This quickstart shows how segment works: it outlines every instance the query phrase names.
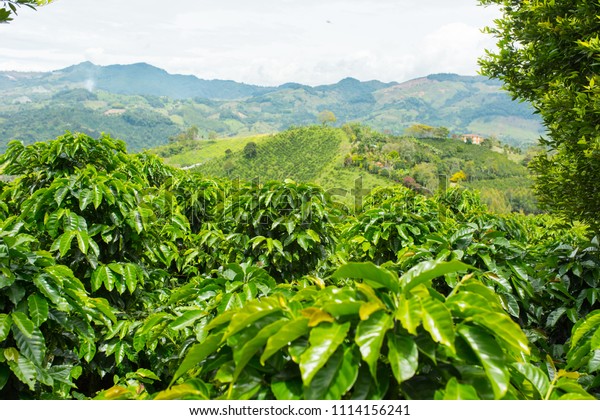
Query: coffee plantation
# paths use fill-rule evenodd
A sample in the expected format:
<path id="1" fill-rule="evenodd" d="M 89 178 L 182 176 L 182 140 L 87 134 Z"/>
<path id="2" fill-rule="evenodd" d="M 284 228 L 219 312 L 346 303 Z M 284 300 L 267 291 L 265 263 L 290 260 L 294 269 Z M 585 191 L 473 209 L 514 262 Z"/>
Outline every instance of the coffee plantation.
<path id="1" fill-rule="evenodd" d="M 600 263 L 598 238 L 585 225 L 571 224 L 549 215 L 494 214 L 486 210 L 476 192 L 455 186 L 426 197 L 402 186 L 374 189 L 357 212 L 334 202 L 319 186 L 291 181 L 252 183 L 212 178 L 170 167 L 151 154 L 128 154 L 123 142 L 105 136 L 95 139 L 81 133 L 68 133 L 52 141 L 30 145 L 12 141 L 1 158 L 0 207 L 0 398 L 13 399 L 597 399 L 600 395 Z"/>

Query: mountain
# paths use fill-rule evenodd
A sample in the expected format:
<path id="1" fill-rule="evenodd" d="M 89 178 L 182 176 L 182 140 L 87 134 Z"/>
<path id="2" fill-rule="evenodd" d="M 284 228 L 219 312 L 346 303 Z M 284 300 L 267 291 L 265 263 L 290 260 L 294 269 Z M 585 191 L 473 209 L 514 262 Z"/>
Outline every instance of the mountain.
<path id="1" fill-rule="evenodd" d="M 186 75 L 170 74 L 164 70 L 145 63 L 139 63 L 127 65 L 120 65 L 98 66 L 88 61 L 62 69 L 48 73 L 26 74 L 21 77 L 13 72 L 0 72 L 0 88 L 11 87 L 7 82 L 13 82 L 12 87 L 28 87 L 66 86 L 70 84 L 78 84 L 91 90 L 98 89 L 117 94 L 130 95 L 142 95 L 165 96 L 178 99 L 198 97 L 214 99 L 234 99 L 247 97 L 270 89 L 231 81 L 221 80 L 204 80 L 192 75 Z"/>
<path id="2" fill-rule="evenodd" d="M 499 82 L 476 76 L 462 76 L 451 74 L 431 75 L 402 83 L 358 80 L 348 77 L 334 84 L 316 86 L 288 83 L 275 87 L 263 87 L 222 80 L 203 80 L 194 76 L 174 75 L 148 64 L 98 66 L 88 61 L 56 71 L 41 73 L 0 72 L 0 151 L 10 139 L 20 139 L 27 143 L 56 137 L 66 130 L 87 132 L 92 135 L 107 132 L 126 141 L 134 151 L 167 143 L 168 139 L 195 124 L 203 137 L 245 135 L 277 132 L 292 126 L 316 123 L 320 111 L 329 110 L 335 114 L 338 125 L 348 122 L 362 122 L 378 130 L 399 134 L 415 123 L 447 127 L 452 134 L 474 133 L 488 137 L 493 136 L 511 145 L 524 146 L 534 143 L 543 132 L 540 120 L 528 104 L 512 101 Z"/>

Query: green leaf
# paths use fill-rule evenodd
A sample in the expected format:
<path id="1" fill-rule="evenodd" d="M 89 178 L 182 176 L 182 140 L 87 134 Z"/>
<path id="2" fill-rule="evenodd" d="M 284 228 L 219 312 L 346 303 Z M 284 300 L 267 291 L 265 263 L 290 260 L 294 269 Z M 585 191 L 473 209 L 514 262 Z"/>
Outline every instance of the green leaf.
<path id="1" fill-rule="evenodd" d="M 202 342 L 194 345 L 190 348 L 182 362 L 175 373 L 169 387 L 180 377 L 188 371 L 196 366 L 207 358 L 211 354 L 217 350 L 221 343 L 223 338 L 223 333 L 215 335 L 210 335 Z"/>
<path id="2" fill-rule="evenodd" d="M 63 298 L 61 293 L 55 288 L 55 285 L 51 284 L 46 273 L 43 273 L 35 276 L 33 281 L 36 286 L 41 293 L 49 299 L 53 304 L 57 306 L 57 309 L 64 312 L 68 311 L 72 306 Z"/>
<path id="3" fill-rule="evenodd" d="M 274 335 L 267 340 L 267 343 L 259 362 L 264 365 L 265 361 L 268 359 L 283 347 L 288 345 L 298 338 L 304 335 L 308 332 L 308 324 L 309 320 L 306 318 L 300 318 L 290 321 L 285 325 L 282 326 L 276 335 Z"/>
<path id="4" fill-rule="evenodd" d="M 140 234 L 144 229 L 143 217 L 139 209 L 140 208 L 131 211 L 131 218 L 133 223 L 132 227 L 134 227 L 137 233 Z"/>
<path id="5" fill-rule="evenodd" d="M 141 282 L 142 278 L 142 274 L 140 269 L 137 265 L 133 264 L 125 264 L 123 274 L 126 286 L 130 293 L 134 293 L 137 287 L 138 282 Z"/>
<path id="6" fill-rule="evenodd" d="M 93 201 L 94 197 L 94 193 L 91 189 L 87 189 L 82 191 L 81 191 L 79 195 L 79 207 L 81 211 L 85 210 L 86 207 Z"/>
<path id="7" fill-rule="evenodd" d="M 411 269 L 401 276 L 400 281 L 403 288 L 403 293 L 406 294 L 412 289 L 420 284 L 427 282 L 444 275 L 457 272 L 466 271 L 473 268 L 472 267 L 457 260 L 447 262 L 433 261 L 424 261 L 411 268 Z"/>
<path id="8" fill-rule="evenodd" d="M 103 283 L 104 287 L 109 291 L 112 291 L 114 287 L 117 280 L 115 273 L 106 265 L 102 265 L 96 269 L 92 275 L 91 283 L 92 287 L 92 291 L 98 290 Z"/>
<path id="9" fill-rule="evenodd" d="M 67 231 L 62 234 L 58 239 L 60 256 L 61 258 L 65 256 L 71 248 L 72 240 L 75 235 L 76 235 L 76 231 Z"/>
<path id="10" fill-rule="evenodd" d="M 28 385 L 29 389 L 33 392 L 35 389 L 35 380 L 37 372 L 36 371 L 35 366 L 32 361 L 28 360 L 24 355 L 20 355 L 16 361 L 9 361 L 8 363 L 10 368 L 18 379 L 22 382 Z"/>
<path id="11" fill-rule="evenodd" d="M 412 335 L 417 335 L 417 327 L 422 324 L 423 310 L 420 300 L 416 295 L 409 298 L 400 294 L 398 307 L 396 311 L 395 318 L 400 321 L 403 327 Z"/>
<path id="12" fill-rule="evenodd" d="M 76 235 L 78 246 L 81 252 L 85 255 L 89 254 L 88 253 L 90 241 L 89 235 L 88 235 L 87 231 L 76 231 Z"/>
<path id="13" fill-rule="evenodd" d="M 300 357 L 300 370 L 304 386 L 309 386 L 313 378 L 317 373 L 325 364 L 338 347 L 344 340 L 350 328 L 350 323 L 339 324 L 335 323 L 323 323 L 311 330 L 309 337 L 310 346 Z"/>
<path id="14" fill-rule="evenodd" d="M 102 201 L 102 196 L 103 196 L 101 188 L 97 185 L 93 185 L 92 188 L 92 197 L 95 210 L 99 207 Z"/>
<path id="15" fill-rule="evenodd" d="M 277 297 L 272 296 L 258 300 L 252 301 L 247 304 L 239 311 L 234 314 L 228 327 L 224 338 L 226 339 L 237 333 L 243 329 L 264 317 L 270 314 L 281 310 L 281 306 Z"/>
<path id="16" fill-rule="evenodd" d="M 571 349 L 575 348 L 580 339 L 587 333 L 600 327 L 600 310 L 595 310 L 587 315 L 584 321 L 578 326 L 574 327 L 571 340 Z"/>
<path id="17" fill-rule="evenodd" d="M 344 353 L 342 346 L 335 351 L 335 352 L 329 359 L 325 365 L 316 373 L 309 386 L 305 386 L 304 394 L 305 399 L 314 400 L 320 400 L 325 399 L 331 386 L 334 384 L 335 378 L 342 364 Z M 355 369 L 358 371 L 358 364 Z"/>
<path id="18" fill-rule="evenodd" d="M 25 335 L 21 330 L 13 330 L 15 340 L 21 353 L 40 367 L 44 368 L 44 359 L 46 352 L 46 347 L 44 337 L 41 332 L 37 327 L 33 327 L 33 330 L 30 336 Z"/>
<path id="19" fill-rule="evenodd" d="M 256 336 L 246 343 L 243 346 L 239 351 L 234 351 L 234 360 L 236 364 L 234 373 L 233 374 L 233 381 L 236 381 L 241 372 L 246 366 L 251 359 L 265 344 L 270 337 L 275 336 L 282 327 L 288 323 L 288 319 L 280 319 L 262 328 Z"/>
<path id="20" fill-rule="evenodd" d="M 271 383 L 271 389 L 274 395 L 277 400 L 298 400 L 302 399 L 303 394 L 302 383 L 300 380 L 291 380 L 289 381 L 275 381 Z"/>
<path id="21" fill-rule="evenodd" d="M 208 313 L 204 310 L 190 310 L 185 312 L 168 325 L 172 329 L 176 331 L 193 325 L 197 320 L 205 316 Z"/>
<path id="22" fill-rule="evenodd" d="M 29 296 L 28 301 L 29 314 L 34 324 L 38 327 L 45 322 L 48 318 L 49 310 L 49 306 L 47 300 L 35 293 Z"/>
<path id="23" fill-rule="evenodd" d="M 364 280 L 369 285 L 374 288 L 386 288 L 397 293 L 399 290 L 399 283 L 397 278 L 394 273 L 379 267 L 370 262 L 366 262 L 362 263 L 348 263 L 339 268 L 331 277 L 335 279 L 346 278 L 359 278 Z"/>
<path id="24" fill-rule="evenodd" d="M 546 327 L 553 328 L 564 314 L 566 313 L 567 309 L 566 307 L 559 307 L 550 313 L 546 321 Z"/>
<path id="25" fill-rule="evenodd" d="M 118 322 L 117 321 L 114 310 L 110 306 L 107 300 L 102 298 L 90 298 L 88 302 L 90 303 L 90 307 L 96 308 L 101 313 L 114 323 Z"/>
<path id="26" fill-rule="evenodd" d="M 454 325 L 451 314 L 445 304 L 431 297 L 427 297 L 422 299 L 421 299 L 423 323 L 424 329 L 430 333 L 432 338 L 437 342 L 442 344 L 454 350 L 454 344 L 455 334 Z"/>
<path id="27" fill-rule="evenodd" d="M 0 289 L 5 288 L 10 286 L 14 283 L 16 279 L 13 273 L 6 267 L 0 267 Z"/>
<path id="28" fill-rule="evenodd" d="M 32 338 L 35 327 L 34 323 L 29 319 L 25 313 L 17 311 L 11 313 L 14 325 L 27 337 L 31 339 Z"/>
<path id="29" fill-rule="evenodd" d="M 444 393 L 444 400 L 480 400 L 476 390 L 473 386 L 459 383 L 454 377 L 449 380 L 447 384 Z"/>
<path id="30" fill-rule="evenodd" d="M 458 332 L 462 338 L 466 341 L 477 356 L 481 363 L 492 387 L 495 398 L 500 399 L 505 395 L 508 389 L 509 379 L 509 375 L 504 355 L 500 347 L 493 337 L 480 327 L 463 324 L 458 327 Z"/>
<path id="31" fill-rule="evenodd" d="M 387 333 L 388 358 L 392 371 L 398 383 L 401 383 L 413 377 L 417 371 L 418 365 L 418 348 L 414 340 L 410 337 L 396 335 L 392 332 Z"/>
<path id="32" fill-rule="evenodd" d="M 9 379 L 11 375 L 9 367 L 5 365 L 1 364 L 0 365 L 0 391 L 4 388 Z"/>
<path id="33" fill-rule="evenodd" d="M 7 314 L 0 314 L 0 342 L 5 341 L 8 336 L 12 323 L 12 318 Z"/>
<path id="34" fill-rule="evenodd" d="M 176 385 L 166 390 L 160 392 L 154 396 L 153 400 L 181 400 L 185 399 L 204 400 L 211 400 L 210 387 L 198 379 L 192 379 L 180 385 Z"/>
<path id="35" fill-rule="evenodd" d="M 491 333 L 505 344 L 506 348 L 518 355 L 522 353 L 527 354 L 530 352 L 528 339 L 518 325 L 500 308 L 490 304 L 489 300 L 479 294 L 468 292 L 461 292 L 448 298 L 446 304 L 456 317 L 468 318 L 473 322 L 485 327 Z"/>
<path id="36" fill-rule="evenodd" d="M 377 362 L 380 356 L 380 352 L 384 337 L 386 333 L 393 325 L 392 317 L 383 311 L 379 311 L 374 313 L 367 319 L 359 322 L 356 330 L 355 341 L 358 345 L 363 359 L 368 365 L 372 376 L 375 377 L 377 369 Z"/>
<path id="37" fill-rule="evenodd" d="M 539 368 L 529 363 L 513 363 L 511 366 L 521 374 L 525 377 L 525 379 L 531 383 L 537 391 L 539 399 L 545 399 L 547 394 L 550 387 L 550 382 L 548 378 L 544 372 Z"/>

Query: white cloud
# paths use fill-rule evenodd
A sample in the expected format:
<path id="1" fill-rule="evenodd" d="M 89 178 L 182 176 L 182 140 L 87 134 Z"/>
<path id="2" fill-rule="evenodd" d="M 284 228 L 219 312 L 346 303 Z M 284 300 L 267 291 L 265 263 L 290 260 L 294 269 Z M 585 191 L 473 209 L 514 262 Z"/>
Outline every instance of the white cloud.
<path id="1" fill-rule="evenodd" d="M 35 12 L 23 11 L 12 24 L 0 26 L 0 33 L 4 46 L 0 51 L 0 69 L 51 70 L 88 60 L 99 64 L 128 63 L 145 61 L 174 73 L 194 74 L 202 78 L 230 79 L 265 85 L 274 85 L 292 81 L 313 84 L 331 83 L 350 76 L 365 80 L 401 81 L 434 72 L 476 73 L 476 58 L 482 54 L 487 41 L 478 29 L 490 23 L 495 11 L 476 6 L 474 0 L 338 0 L 325 2 L 321 0 L 223 0 L 218 2 L 205 0 L 182 0 L 167 3 L 157 0 L 61 0 Z"/>

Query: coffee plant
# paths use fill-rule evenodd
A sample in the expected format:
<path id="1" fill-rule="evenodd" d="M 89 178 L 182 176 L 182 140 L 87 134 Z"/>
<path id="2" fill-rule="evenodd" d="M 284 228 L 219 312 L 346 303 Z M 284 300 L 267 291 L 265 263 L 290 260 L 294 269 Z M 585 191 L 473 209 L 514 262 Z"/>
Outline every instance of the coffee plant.
<path id="1" fill-rule="evenodd" d="M 551 216 L 498 215 L 488 212 L 476 192 L 454 187 L 429 198 L 401 186 L 374 190 L 357 214 L 350 214 L 335 206 L 320 187 L 291 181 L 255 183 L 210 178 L 169 167 L 152 154 L 128 154 L 123 143 L 106 136 L 95 139 L 80 133 L 68 133 L 52 141 L 25 146 L 13 141 L 0 158 L 2 178 L 0 185 L 0 397 L 7 399 L 571 399 L 597 399 L 600 395 L 600 266 L 598 238 L 584 226 L 570 224 Z"/>

